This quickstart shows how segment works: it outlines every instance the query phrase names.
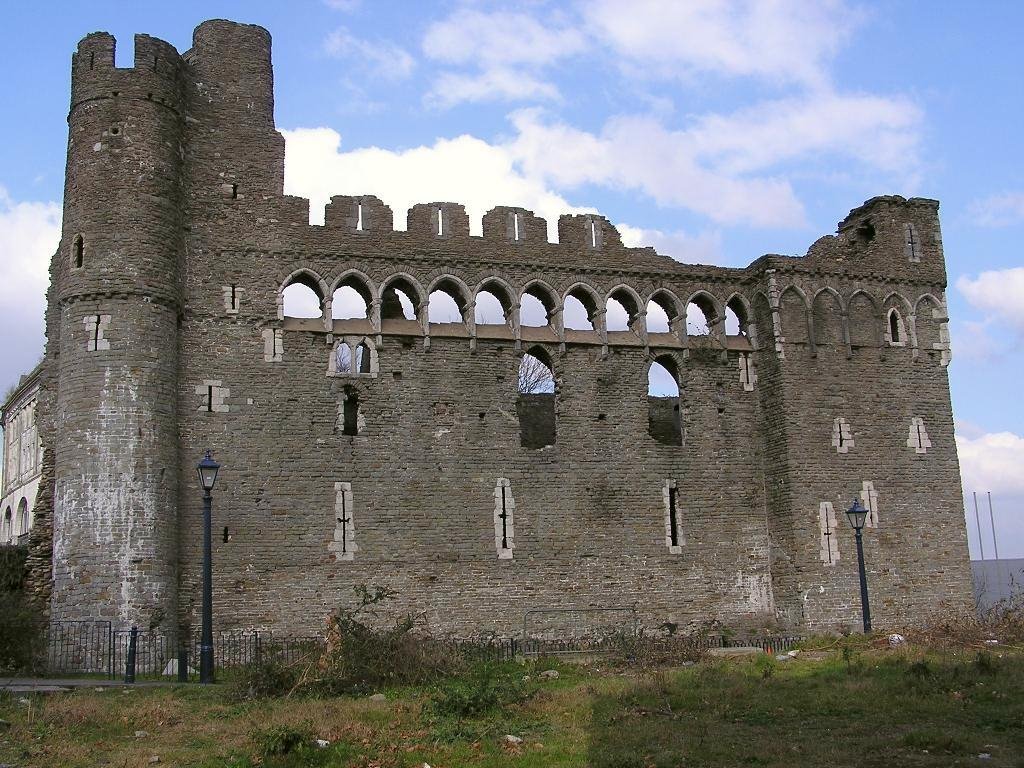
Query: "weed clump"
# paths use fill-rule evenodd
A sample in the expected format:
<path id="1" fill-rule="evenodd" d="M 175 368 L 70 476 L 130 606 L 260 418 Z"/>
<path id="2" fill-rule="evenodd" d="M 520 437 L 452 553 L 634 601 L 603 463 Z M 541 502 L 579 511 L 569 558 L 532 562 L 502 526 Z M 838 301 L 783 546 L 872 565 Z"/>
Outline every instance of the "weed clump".
<path id="1" fill-rule="evenodd" d="M 460 657 L 443 644 L 416 632 L 417 622 L 411 615 L 388 627 L 381 628 L 373 623 L 372 616 L 375 607 L 395 597 L 395 592 L 386 587 L 369 588 L 359 584 L 355 589 L 359 601 L 355 608 L 338 610 L 329 618 L 324 643 L 312 646 L 293 660 L 287 660 L 271 646 L 267 647 L 259 662 L 246 668 L 236 682 L 236 690 L 242 698 L 254 698 L 299 695 L 334 695 L 365 692 L 392 685 L 422 684 L 459 671 L 463 665 Z"/>

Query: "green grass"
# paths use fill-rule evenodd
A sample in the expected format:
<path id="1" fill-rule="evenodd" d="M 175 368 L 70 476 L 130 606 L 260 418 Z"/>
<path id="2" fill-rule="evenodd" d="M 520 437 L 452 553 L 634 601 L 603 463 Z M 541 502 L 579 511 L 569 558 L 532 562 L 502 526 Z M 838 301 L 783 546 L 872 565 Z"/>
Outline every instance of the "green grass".
<path id="1" fill-rule="evenodd" d="M 234 701 L 227 687 L 83 691 L 27 698 L 0 694 L 0 743 L 0 763 L 57 768 L 103 765 L 146 765 L 152 755 L 160 756 L 160 764 L 214 768 L 289 768 L 300 766 L 473 766 L 594 766 L 601 768 L 689 766 L 902 766 L 1024 766 L 1024 656 L 1012 649 L 929 652 L 902 649 L 894 651 L 836 645 L 782 663 L 768 656 L 742 661 L 703 662 L 694 667 L 647 672 L 590 670 L 548 660 L 527 666 L 509 665 L 433 685 L 390 689 L 387 702 L 372 702 L 366 696 Z M 555 666 L 561 674 L 557 680 L 539 680 L 536 673 Z M 501 738 L 508 732 L 524 739 L 509 746 Z M 318 749 L 315 738 L 329 739 L 330 747 Z"/>

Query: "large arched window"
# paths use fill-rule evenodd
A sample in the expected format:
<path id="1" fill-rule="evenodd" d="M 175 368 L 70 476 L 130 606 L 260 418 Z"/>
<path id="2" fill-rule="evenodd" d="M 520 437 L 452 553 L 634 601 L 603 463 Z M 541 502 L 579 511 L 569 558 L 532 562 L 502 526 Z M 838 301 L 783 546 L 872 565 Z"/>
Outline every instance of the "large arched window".
<path id="1" fill-rule="evenodd" d="M 428 299 L 428 321 L 432 324 L 460 324 L 464 322 L 466 308 L 468 303 L 467 297 L 459 283 L 452 279 L 446 278 L 437 282 L 429 294 Z"/>
<path id="2" fill-rule="evenodd" d="M 550 355 L 541 347 L 532 347 L 521 356 L 517 378 L 517 387 L 518 393 L 517 408 L 520 424 L 521 445 L 530 448 L 539 448 L 554 444 L 556 436 L 555 411 L 556 389 L 554 376 Z"/>
<path id="3" fill-rule="evenodd" d="M 363 280 L 355 274 L 349 274 L 338 283 L 332 295 L 331 310 L 332 319 L 360 319 L 369 317 L 369 307 L 372 301 L 372 292 Z"/>
<path id="4" fill-rule="evenodd" d="M 687 335 L 692 336 L 703 336 L 712 335 L 717 314 L 714 303 L 710 296 L 705 293 L 697 293 L 689 301 L 686 307 L 686 315 Z"/>
<path id="5" fill-rule="evenodd" d="M 682 441 L 682 432 L 678 378 L 678 366 L 671 356 L 663 355 L 651 362 L 648 378 L 649 434 L 659 442 L 670 445 L 680 445 Z"/>
<path id="6" fill-rule="evenodd" d="M 420 314 L 421 294 L 417 289 L 417 284 L 404 275 L 396 275 L 387 281 L 381 291 L 381 320 L 417 320 Z"/>
<path id="7" fill-rule="evenodd" d="M 749 332 L 748 328 L 750 321 L 748 310 L 743 300 L 738 295 L 734 295 L 727 303 L 725 317 L 725 330 L 727 335 L 735 335 L 748 336 Z"/>
<path id="8" fill-rule="evenodd" d="M 520 325 L 524 327 L 546 327 L 551 325 L 551 321 L 557 306 L 557 301 L 552 291 L 538 281 L 525 288 L 520 299 Z"/>
<path id="9" fill-rule="evenodd" d="M 301 318 L 315 318 L 322 317 L 324 300 L 319 284 L 313 276 L 304 272 L 300 272 L 289 280 L 283 288 L 282 293 L 282 317 Z"/>

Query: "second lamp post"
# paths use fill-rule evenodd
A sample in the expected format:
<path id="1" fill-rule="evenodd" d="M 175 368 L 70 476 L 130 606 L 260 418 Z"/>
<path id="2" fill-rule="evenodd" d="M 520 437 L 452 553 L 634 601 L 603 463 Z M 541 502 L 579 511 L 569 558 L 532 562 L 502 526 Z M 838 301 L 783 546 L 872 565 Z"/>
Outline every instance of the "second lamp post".
<path id="1" fill-rule="evenodd" d="M 846 511 L 851 524 L 855 531 L 857 549 L 863 624 L 864 633 L 871 633 L 871 620 L 862 541 L 862 530 L 865 524 L 869 510 L 863 507 L 858 499 L 854 499 L 852 506 Z"/>

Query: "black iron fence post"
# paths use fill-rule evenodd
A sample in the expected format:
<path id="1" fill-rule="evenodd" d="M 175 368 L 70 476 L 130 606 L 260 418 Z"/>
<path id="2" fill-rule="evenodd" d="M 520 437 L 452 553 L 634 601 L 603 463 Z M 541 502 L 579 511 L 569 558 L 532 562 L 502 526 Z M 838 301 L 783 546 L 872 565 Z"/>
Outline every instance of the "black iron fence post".
<path id="1" fill-rule="evenodd" d="M 126 684 L 132 684 L 135 682 L 136 668 L 136 659 L 138 636 L 138 628 L 133 626 L 130 631 L 128 648 L 126 662 L 126 668 L 124 680 Z"/>
<path id="2" fill-rule="evenodd" d="M 177 671 L 177 682 L 188 682 L 188 666 L 189 660 L 188 647 L 186 642 L 182 641 L 179 646 L 178 652 Z"/>

